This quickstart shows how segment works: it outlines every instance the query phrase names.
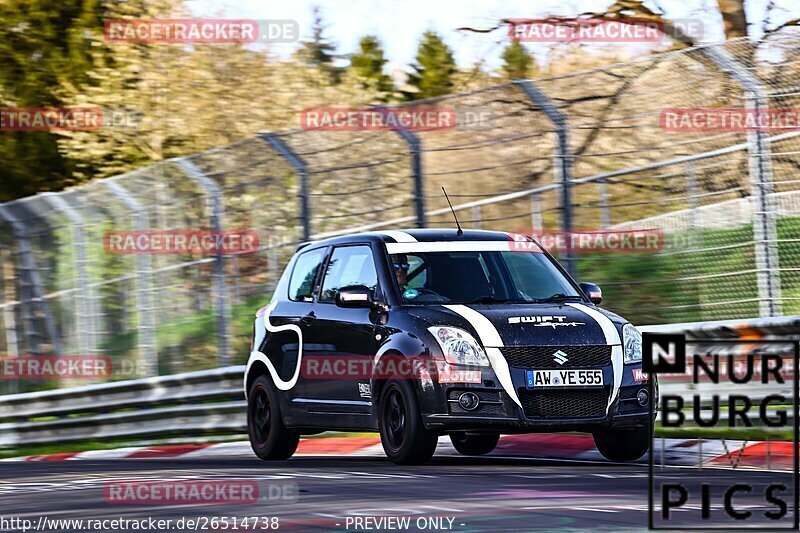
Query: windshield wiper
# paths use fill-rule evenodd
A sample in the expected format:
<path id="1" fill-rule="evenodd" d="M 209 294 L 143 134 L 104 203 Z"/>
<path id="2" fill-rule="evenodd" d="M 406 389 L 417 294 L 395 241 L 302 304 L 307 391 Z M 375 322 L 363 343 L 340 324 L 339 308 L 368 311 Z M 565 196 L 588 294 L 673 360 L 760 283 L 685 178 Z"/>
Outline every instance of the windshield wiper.
<path id="1" fill-rule="evenodd" d="M 467 304 L 473 304 L 480 303 L 484 304 L 503 303 L 509 302 L 510 300 L 506 298 L 499 298 L 489 295 L 485 295 L 465 302 Z"/>
<path id="2" fill-rule="evenodd" d="M 582 297 L 578 295 L 567 295 L 563 293 L 556 293 L 549 297 L 535 300 L 538 302 L 549 302 L 572 301 L 583 301 Z"/>

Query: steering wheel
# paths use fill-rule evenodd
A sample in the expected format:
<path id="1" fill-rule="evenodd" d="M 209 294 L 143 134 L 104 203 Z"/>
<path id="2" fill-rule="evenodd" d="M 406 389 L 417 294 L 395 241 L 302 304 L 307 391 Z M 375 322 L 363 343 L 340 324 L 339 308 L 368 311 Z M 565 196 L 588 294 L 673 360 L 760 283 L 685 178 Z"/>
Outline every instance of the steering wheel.
<path id="1" fill-rule="evenodd" d="M 413 290 L 417 291 L 418 295 L 414 300 L 420 300 L 428 302 L 448 302 L 451 300 L 445 297 L 430 289 L 422 287 L 413 289 Z"/>
<path id="2" fill-rule="evenodd" d="M 433 295 L 440 296 L 439 294 L 432 290 L 427 288 L 421 287 L 419 288 L 413 288 L 421 295 L 429 294 Z"/>

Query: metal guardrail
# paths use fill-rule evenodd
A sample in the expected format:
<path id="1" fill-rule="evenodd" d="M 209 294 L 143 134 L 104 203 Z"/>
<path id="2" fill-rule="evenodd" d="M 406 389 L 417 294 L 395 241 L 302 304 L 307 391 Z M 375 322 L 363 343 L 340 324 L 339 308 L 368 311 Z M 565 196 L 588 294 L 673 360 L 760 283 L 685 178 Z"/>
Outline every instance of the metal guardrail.
<path id="1" fill-rule="evenodd" d="M 242 378 L 245 366 L 231 366 L 217 369 L 48 391 L 0 396 L 0 446 L 15 446 L 66 441 L 93 440 L 171 435 L 191 435 L 215 433 L 241 433 L 246 430 L 245 407 L 242 390 Z"/>
<path id="2" fill-rule="evenodd" d="M 48 391 L 0 396 L 0 446 L 7 447 L 57 442 L 218 434 L 244 434 L 246 430 L 245 402 L 242 389 L 244 366 L 231 366 L 217 369 Z M 800 339 L 800 316 L 772 318 L 645 326 L 639 329 L 650 332 L 685 333 L 689 339 L 718 338 L 736 338 L 745 330 L 749 337 Z M 685 380 L 663 381 L 662 390 L 673 388 L 694 390 Z M 755 395 L 777 392 L 774 387 L 768 391 L 756 387 L 747 391 Z M 726 394 L 718 385 L 714 392 Z M 742 386 L 736 386 L 735 393 L 742 393 Z"/>
<path id="3" fill-rule="evenodd" d="M 664 333 L 685 333 L 689 339 L 707 339 L 740 338 L 742 332 L 763 337 L 765 339 L 773 338 L 795 340 L 800 339 L 800 315 L 790 316 L 711 321 L 677 324 L 651 325 L 639 326 L 638 329 L 643 332 Z"/>

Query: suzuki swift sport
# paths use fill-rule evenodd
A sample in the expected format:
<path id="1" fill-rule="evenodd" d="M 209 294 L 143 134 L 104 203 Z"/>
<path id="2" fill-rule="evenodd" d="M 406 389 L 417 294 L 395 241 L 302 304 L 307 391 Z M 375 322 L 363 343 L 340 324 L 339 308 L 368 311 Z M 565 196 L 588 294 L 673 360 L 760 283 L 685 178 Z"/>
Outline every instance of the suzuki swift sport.
<path id="1" fill-rule="evenodd" d="M 255 454 L 265 460 L 288 459 L 296 450 L 300 436 L 331 430 L 379 432 L 386 455 L 397 464 L 416 464 L 431 459 L 440 435 L 448 435 L 457 451 L 468 456 L 491 453 L 503 433 L 590 431 L 601 454 L 612 461 L 632 461 L 644 456 L 650 443 L 650 399 L 642 364 L 641 334 L 625 319 L 598 307 L 602 294 L 595 284 L 575 282 L 549 253 L 528 237 L 490 231 L 408 230 L 357 234 L 302 244 L 286 268 L 268 305 L 257 312 L 252 349 L 244 377 L 249 437 Z"/>

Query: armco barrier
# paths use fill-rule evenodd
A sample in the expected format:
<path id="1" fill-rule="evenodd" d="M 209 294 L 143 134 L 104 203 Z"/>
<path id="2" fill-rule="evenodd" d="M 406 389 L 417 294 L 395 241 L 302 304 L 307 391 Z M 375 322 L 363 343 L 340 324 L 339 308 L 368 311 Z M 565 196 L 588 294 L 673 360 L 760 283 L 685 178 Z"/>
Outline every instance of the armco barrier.
<path id="1" fill-rule="evenodd" d="M 689 339 L 732 339 L 746 337 L 752 341 L 758 338 L 769 339 L 781 339 L 796 340 L 800 339 L 800 315 L 791 316 L 729 320 L 675 324 L 639 326 L 640 331 L 656 333 L 685 333 Z"/>
<path id="2" fill-rule="evenodd" d="M 49 391 L 0 396 L 0 446 L 12 446 L 69 441 L 207 434 L 212 433 L 241 433 L 246 430 L 245 405 L 242 389 L 243 366 L 231 366 L 218 369 Z"/>
<path id="3" fill-rule="evenodd" d="M 15 447 L 28 444 L 115 439 L 162 438 L 211 434 L 242 434 L 246 432 L 245 405 L 242 388 L 244 366 L 232 366 L 213 370 L 48 391 L 0 396 L 0 447 Z M 665 325 L 642 326 L 641 331 L 686 334 L 688 339 L 728 338 L 800 339 L 800 316 Z M 662 382 L 662 391 L 676 386 L 685 391 L 690 385 L 684 380 Z M 760 390 L 752 389 L 751 393 L 758 397 Z M 743 392 L 740 386 L 735 392 Z"/>

